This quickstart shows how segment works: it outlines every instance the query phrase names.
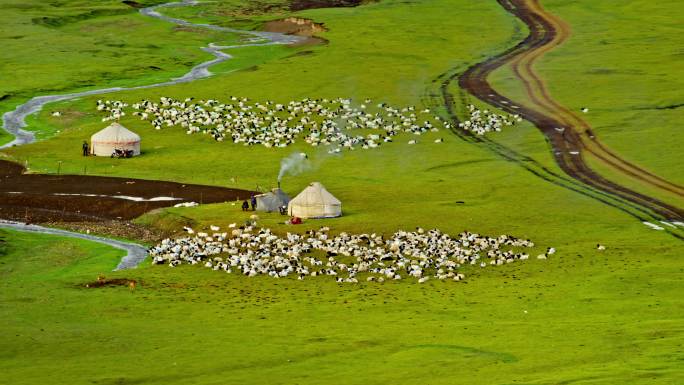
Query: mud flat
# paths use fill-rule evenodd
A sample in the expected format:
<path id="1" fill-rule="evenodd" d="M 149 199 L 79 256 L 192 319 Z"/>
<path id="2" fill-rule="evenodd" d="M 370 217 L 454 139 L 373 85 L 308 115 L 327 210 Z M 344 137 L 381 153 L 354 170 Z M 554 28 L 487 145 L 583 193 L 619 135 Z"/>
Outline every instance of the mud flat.
<path id="1" fill-rule="evenodd" d="M 247 199 L 255 192 L 236 189 L 161 181 L 154 181 L 138 179 L 75 175 L 25 174 L 22 166 L 8 161 L 0 161 L 0 218 L 25 222 L 72 222 L 118 220 L 129 220 L 155 209 L 172 206 L 182 202 L 216 203 Z"/>

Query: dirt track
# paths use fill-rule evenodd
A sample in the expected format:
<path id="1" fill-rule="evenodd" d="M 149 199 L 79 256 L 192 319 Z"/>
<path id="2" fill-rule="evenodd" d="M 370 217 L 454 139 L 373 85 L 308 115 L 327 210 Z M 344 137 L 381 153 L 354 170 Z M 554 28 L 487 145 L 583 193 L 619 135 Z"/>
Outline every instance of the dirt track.
<path id="1" fill-rule="evenodd" d="M 6 161 L 0 161 L 0 218 L 25 222 L 85 222 L 132 219 L 154 209 L 172 206 L 181 202 L 216 203 L 249 198 L 253 192 L 242 190 L 180 183 L 123 178 L 71 175 L 56 175 L 24 174 L 22 166 Z"/>
<path id="2" fill-rule="evenodd" d="M 681 187 L 666 181 L 621 159 L 598 141 L 587 124 L 576 115 L 551 99 L 545 86 L 532 70 L 532 62 L 547 51 L 563 42 L 569 32 L 568 28 L 558 20 L 542 10 L 536 0 L 499 0 L 500 4 L 509 12 L 521 19 L 529 27 L 530 32 L 526 39 L 512 49 L 469 68 L 458 77 L 460 87 L 483 101 L 511 113 L 516 113 L 535 124 L 544 134 L 552 147 L 556 162 L 571 177 L 598 190 L 608 193 L 647 209 L 666 220 L 681 220 L 684 216 L 683 210 L 656 199 L 626 188 L 606 179 L 588 167 L 582 156 L 584 151 L 592 153 L 615 169 L 652 186 L 682 196 L 684 191 Z M 491 72 L 508 63 L 512 64 L 514 71 L 523 82 L 535 106 L 531 107 L 524 106 L 501 95 L 492 88 L 486 79 Z M 555 129 L 559 127 L 565 127 L 562 132 Z"/>
<path id="3" fill-rule="evenodd" d="M 559 104 L 551 97 L 543 80 L 534 72 L 532 67 L 535 61 L 554 48 L 562 44 L 570 35 L 570 29 L 569 25 L 554 15 L 547 12 L 541 7 L 537 0 L 527 0 L 528 9 L 545 18 L 549 24 L 541 27 L 552 29 L 555 33 L 551 34 L 552 39 L 549 43 L 537 48 L 525 51 L 512 62 L 512 67 L 518 78 L 524 82 L 528 95 L 538 109 L 542 110 L 564 123 L 564 127 L 573 131 L 582 142 L 583 148 L 600 159 L 606 164 L 620 172 L 631 176 L 644 183 L 679 196 L 684 196 L 684 188 L 661 178 L 619 157 L 611 151 L 597 139 L 587 122 L 582 119 L 578 114 Z"/>

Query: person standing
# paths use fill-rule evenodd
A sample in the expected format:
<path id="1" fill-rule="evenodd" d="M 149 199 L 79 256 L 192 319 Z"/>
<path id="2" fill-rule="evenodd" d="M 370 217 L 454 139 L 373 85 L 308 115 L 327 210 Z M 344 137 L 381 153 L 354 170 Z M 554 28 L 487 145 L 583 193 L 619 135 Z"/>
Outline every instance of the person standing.
<path id="1" fill-rule="evenodd" d="M 256 207 L 256 197 L 253 195 L 252 194 L 251 201 L 251 210 L 254 211 L 255 211 Z"/>
<path id="2" fill-rule="evenodd" d="M 83 156 L 89 156 L 89 145 L 87 141 L 83 141 L 82 148 L 83 152 Z"/>

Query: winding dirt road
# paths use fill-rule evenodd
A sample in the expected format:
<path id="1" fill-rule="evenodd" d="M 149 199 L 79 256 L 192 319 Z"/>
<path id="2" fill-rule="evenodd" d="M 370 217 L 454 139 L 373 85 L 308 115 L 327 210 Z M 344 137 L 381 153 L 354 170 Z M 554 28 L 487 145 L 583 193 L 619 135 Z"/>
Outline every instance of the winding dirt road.
<path id="1" fill-rule="evenodd" d="M 533 64 L 546 53 L 565 42 L 570 35 L 570 26 L 562 20 L 543 9 L 537 0 L 525 0 L 524 4 L 533 18 L 538 30 L 545 31 L 548 37 L 542 37 L 543 40 L 551 39 L 548 43 L 525 51 L 518 55 L 511 63 L 513 71 L 524 84 L 528 95 L 537 109 L 546 112 L 564 124 L 562 128 L 571 130 L 576 134 L 576 138 L 581 141 L 582 148 L 619 172 L 637 179 L 641 182 L 662 190 L 670 192 L 684 198 L 684 187 L 672 183 L 621 158 L 610 150 L 597 139 L 588 123 L 581 118 L 578 114 L 559 104 L 551 97 L 545 83 L 533 70 Z M 504 5 L 510 13 L 516 6 L 508 0 Z"/>
<path id="2" fill-rule="evenodd" d="M 441 75 L 441 95 L 451 117 L 457 119 L 453 106 L 456 98 L 449 92 L 449 85 L 457 80 L 460 87 L 481 100 L 510 113 L 518 114 L 538 127 L 551 145 L 555 161 L 567 175 L 587 186 L 583 193 L 619 208 L 644 221 L 649 220 L 680 221 L 684 216 L 684 210 L 657 199 L 632 190 L 609 180 L 600 175 L 586 164 L 583 156 L 585 152 L 592 154 L 614 170 L 637 180 L 642 183 L 678 196 L 684 196 L 684 188 L 668 181 L 622 159 L 598 141 L 588 124 L 575 114 L 552 99 L 544 83 L 532 68 L 535 60 L 567 39 L 570 30 L 567 24 L 545 11 L 536 0 L 498 0 L 502 7 L 525 23 L 530 31 L 527 37 L 513 48 L 472 66 L 461 73 L 448 73 Z M 510 63 L 515 74 L 523 83 L 533 105 L 527 106 L 501 95 L 489 84 L 487 77 L 495 70 Z M 461 132 L 460 136 L 469 141 L 481 142 L 508 159 L 523 163 L 529 163 L 530 159 L 512 150 L 484 138 L 479 140 Z M 528 164 L 524 167 L 545 179 L 577 191 L 581 186 L 555 174 L 537 164 Z"/>

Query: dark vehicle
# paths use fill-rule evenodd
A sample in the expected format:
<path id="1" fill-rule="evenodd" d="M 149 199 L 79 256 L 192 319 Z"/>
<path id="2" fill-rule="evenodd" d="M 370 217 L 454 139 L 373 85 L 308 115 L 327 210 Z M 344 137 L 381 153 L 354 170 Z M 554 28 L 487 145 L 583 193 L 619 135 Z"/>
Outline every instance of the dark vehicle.
<path id="1" fill-rule="evenodd" d="M 111 158 L 132 158 L 134 153 L 133 150 L 132 150 L 115 149 L 111 156 Z"/>

